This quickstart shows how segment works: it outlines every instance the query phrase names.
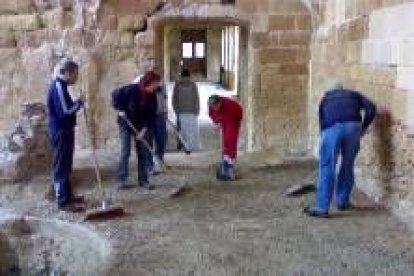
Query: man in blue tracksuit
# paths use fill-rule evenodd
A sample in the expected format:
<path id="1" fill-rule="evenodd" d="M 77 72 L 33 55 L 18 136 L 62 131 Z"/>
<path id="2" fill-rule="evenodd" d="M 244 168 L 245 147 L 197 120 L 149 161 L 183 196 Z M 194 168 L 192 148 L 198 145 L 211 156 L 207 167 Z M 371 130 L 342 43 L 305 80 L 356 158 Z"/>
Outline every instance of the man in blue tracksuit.
<path id="1" fill-rule="evenodd" d="M 333 82 L 324 96 L 319 107 L 319 120 L 321 132 L 321 136 L 319 156 L 319 169 L 316 198 L 316 202 L 315 206 L 305 208 L 304 211 L 307 215 L 317 217 L 328 217 L 328 212 L 332 196 L 336 206 L 340 210 L 346 210 L 350 205 L 350 196 L 354 183 L 354 163 L 360 147 L 360 140 L 374 119 L 376 114 L 376 107 L 374 103 L 359 93 L 355 91 L 344 89 L 342 85 L 337 82 Z M 336 173 L 337 160 L 339 155 L 341 156 L 341 163 L 338 175 Z M 362 120 L 361 111 L 365 112 Z"/>
<path id="2" fill-rule="evenodd" d="M 62 59 L 58 65 L 58 74 L 49 86 L 47 97 L 48 123 L 48 129 L 50 141 L 53 151 L 53 188 L 58 208 L 70 211 L 75 211 L 79 208 L 71 204 L 77 200 L 73 195 L 70 182 L 70 177 L 72 169 L 74 149 L 74 130 L 76 123 L 76 113 L 83 107 L 84 103 L 83 96 L 74 101 L 68 91 L 68 86 L 75 84 L 78 78 L 78 64 L 68 59 Z"/>
<path id="3" fill-rule="evenodd" d="M 138 186 L 149 189 L 154 188 L 149 183 L 148 175 L 152 158 L 151 153 L 138 139 L 145 139 L 151 146 L 153 137 L 152 135 L 153 131 L 157 108 L 157 99 L 155 93 L 159 86 L 160 82 L 160 76 L 150 70 L 140 79 L 138 83 L 130 84 L 117 89 L 112 92 L 112 105 L 118 112 L 118 119 L 121 147 L 121 153 L 117 176 L 118 184 L 118 189 L 122 189 L 127 187 L 126 182 L 128 175 L 128 165 L 131 147 L 131 136 L 136 135 L 128 125 L 124 118 L 129 120 L 140 133 L 136 143 L 136 150 L 138 162 Z"/>

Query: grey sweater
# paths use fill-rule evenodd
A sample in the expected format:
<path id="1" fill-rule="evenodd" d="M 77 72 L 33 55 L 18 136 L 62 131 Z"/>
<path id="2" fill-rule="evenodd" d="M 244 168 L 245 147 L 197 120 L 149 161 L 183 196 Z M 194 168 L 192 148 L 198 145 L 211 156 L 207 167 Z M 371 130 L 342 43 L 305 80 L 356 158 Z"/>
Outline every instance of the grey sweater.
<path id="1" fill-rule="evenodd" d="M 177 81 L 174 87 L 173 92 L 172 103 L 175 113 L 189 113 L 199 115 L 200 110 L 199 97 L 198 89 L 196 83 L 188 79 L 183 79 L 178 81 Z"/>

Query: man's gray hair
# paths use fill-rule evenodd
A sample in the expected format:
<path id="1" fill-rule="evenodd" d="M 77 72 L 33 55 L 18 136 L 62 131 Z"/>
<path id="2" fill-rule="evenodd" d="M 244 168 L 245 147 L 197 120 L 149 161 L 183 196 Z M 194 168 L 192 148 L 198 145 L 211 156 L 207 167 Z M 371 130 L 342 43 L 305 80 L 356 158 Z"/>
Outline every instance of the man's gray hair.
<path id="1" fill-rule="evenodd" d="M 328 84 L 327 91 L 329 91 L 343 89 L 343 84 L 337 80 L 330 80 Z"/>

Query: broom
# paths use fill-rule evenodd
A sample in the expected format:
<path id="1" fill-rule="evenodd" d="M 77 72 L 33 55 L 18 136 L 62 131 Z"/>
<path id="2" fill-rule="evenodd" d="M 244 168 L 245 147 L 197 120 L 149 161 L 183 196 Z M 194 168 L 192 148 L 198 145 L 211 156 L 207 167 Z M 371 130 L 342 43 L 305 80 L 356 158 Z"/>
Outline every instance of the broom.
<path id="1" fill-rule="evenodd" d="M 94 144 L 92 138 L 91 132 L 87 115 L 86 108 L 84 108 L 83 111 L 87 132 L 87 134 L 91 144 L 94 162 L 94 168 L 99 191 L 101 195 L 101 204 L 96 208 L 91 209 L 87 210 L 85 214 L 84 221 L 93 220 L 104 219 L 108 219 L 117 217 L 125 215 L 125 212 L 122 206 L 111 206 L 110 200 L 105 199 L 105 193 L 103 188 L 101 176 L 98 161 Z"/>
<path id="2" fill-rule="evenodd" d="M 139 132 L 129 119 L 125 116 L 123 118 L 130 128 L 131 128 L 135 135 L 138 140 L 143 143 L 143 144 L 152 154 L 163 170 L 164 171 L 168 170 L 167 169 L 163 161 L 156 155 L 154 150 L 145 139 L 146 138 L 140 138 Z M 171 198 L 175 198 L 180 197 L 192 191 L 191 187 L 185 186 L 187 185 L 183 185 L 173 190 L 173 192 L 168 196 Z"/>
<path id="3" fill-rule="evenodd" d="M 180 132 L 178 130 L 176 126 L 167 118 L 167 123 L 171 126 L 174 133 L 177 136 L 184 148 L 184 150 L 187 155 L 191 154 L 191 152 L 190 148 L 187 144 L 185 140 L 182 136 Z"/>
<path id="4" fill-rule="evenodd" d="M 310 174 L 303 180 L 289 188 L 285 193 L 286 196 L 293 197 L 303 195 L 312 192 L 316 191 L 316 187 L 315 183 L 317 175 L 317 169 Z"/>
<path id="5" fill-rule="evenodd" d="M 167 168 L 163 160 L 162 161 L 155 152 L 155 151 L 147 141 L 145 138 L 141 137 L 139 132 L 135 126 L 132 123 L 126 116 L 122 117 L 122 118 L 132 130 L 137 140 L 142 143 L 147 150 L 151 152 L 152 155 L 155 159 L 157 163 L 157 165 L 159 165 L 164 172 L 167 171 Z"/>

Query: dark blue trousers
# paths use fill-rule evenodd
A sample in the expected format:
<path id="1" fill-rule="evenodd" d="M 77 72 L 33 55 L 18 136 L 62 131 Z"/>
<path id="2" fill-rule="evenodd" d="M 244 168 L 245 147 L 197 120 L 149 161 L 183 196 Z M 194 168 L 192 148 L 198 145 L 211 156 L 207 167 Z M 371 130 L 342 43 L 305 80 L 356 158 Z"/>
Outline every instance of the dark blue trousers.
<path id="1" fill-rule="evenodd" d="M 56 132 L 50 134 L 50 140 L 53 152 L 53 187 L 58 206 L 62 207 L 68 203 L 72 195 L 72 191 L 70 181 L 70 177 L 72 170 L 73 165 L 74 143 L 74 129 L 73 128 L 69 129 L 63 129 Z"/>
<path id="2" fill-rule="evenodd" d="M 128 126 L 119 125 L 119 129 L 121 145 L 121 154 L 118 169 L 117 178 L 119 182 L 124 182 L 127 180 L 129 172 L 129 160 L 131 149 L 131 138 L 133 138 L 132 133 Z M 136 151 L 138 162 L 138 185 L 145 186 L 149 184 L 148 172 L 152 159 L 151 153 L 143 144 L 136 140 Z M 152 136 L 151 131 L 147 131 L 147 132 L 144 138 L 151 145 Z"/>

